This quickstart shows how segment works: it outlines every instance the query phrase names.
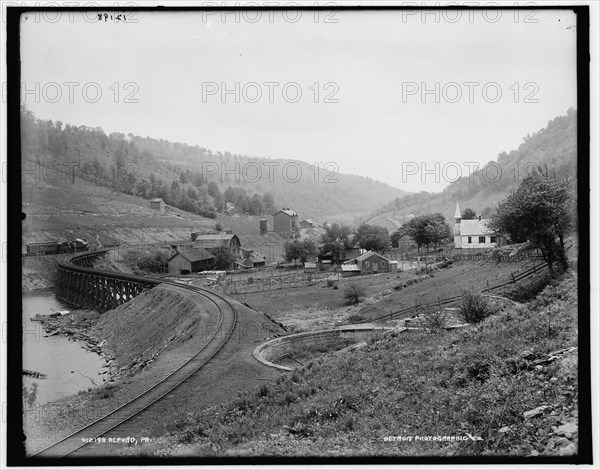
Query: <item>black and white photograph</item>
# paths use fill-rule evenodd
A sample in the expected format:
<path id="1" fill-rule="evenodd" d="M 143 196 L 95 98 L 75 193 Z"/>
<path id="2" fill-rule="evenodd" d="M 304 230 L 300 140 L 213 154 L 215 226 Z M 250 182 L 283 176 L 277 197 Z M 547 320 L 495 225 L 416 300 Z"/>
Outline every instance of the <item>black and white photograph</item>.
<path id="1" fill-rule="evenodd" d="M 205 465 L 410 465 L 505 464 L 597 467 L 598 396 L 598 5 L 591 2 L 450 2 L 166 2 L 94 2 L 2 2 L 3 66 L 2 250 L 3 466 Z"/>

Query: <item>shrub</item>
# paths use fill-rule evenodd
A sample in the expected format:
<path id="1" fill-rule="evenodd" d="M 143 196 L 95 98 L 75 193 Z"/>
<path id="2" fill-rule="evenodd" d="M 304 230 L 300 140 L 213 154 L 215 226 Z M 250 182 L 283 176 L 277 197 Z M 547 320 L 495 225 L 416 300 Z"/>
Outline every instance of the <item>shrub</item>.
<path id="1" fill-rule="evenodd" d="M 352 314 L 346 318 L 346 322 L 350 324 L 356 323 L 360 323 L 364 321 L 366 319 L 363 315 L 359 314 Z"/>
<path id="2" fill-rule="evenodd" d="M 432 331 L 437 333 L 442 332 L 446 325 L 446 313 L 442 310 L 433 310 L 435 311 L 430 311 L 425 314 L 423 323 L 424 327 Z"/>
<path id="3" fill-rule="evenodd" d="M 462 297 L 460 303 L 460 307 L 461 313 L 466 322 L 471 323 L 478 323 L 480 322 L 490 315 L 494 313 L 495 309 L 488 298 L 479 293 L 466 290 L 462 290 Z"/>
<path id="4" fill-rule="evenodd" d="M 525 281 L 518 282 L 504 289 L 503 294 L 510 299 L 519 302 L 527 302 L 533 300 L 537 295 L 543 291 L 546 286 L 550 283 L 552 277 L 548 274 L 546 274 L 541 276 L 532 278 Z"/>
<path id="5" fill-rule="evenodd" d="M 344 296 L 348 303 L 353 304 L 359 303 L 361 299 L 365 297 L 365 288 L 355 282 L 354 284 L 351 284 L 345 289 Z"/>

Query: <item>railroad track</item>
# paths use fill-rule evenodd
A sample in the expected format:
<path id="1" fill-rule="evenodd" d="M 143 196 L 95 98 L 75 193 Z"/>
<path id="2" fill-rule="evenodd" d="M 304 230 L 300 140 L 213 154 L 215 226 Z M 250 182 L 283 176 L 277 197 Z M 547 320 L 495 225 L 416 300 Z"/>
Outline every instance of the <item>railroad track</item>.
<path id="1" fill-rule="evenodd" d="M 94 439 L 105 435 L 112 430 L 135 417 L 154 404 L 158 402 L 205 366 L 226 344 L 234 331 L 238 320 L 237 311 L 231 302 L 209 290 L 199 287 L 191 286 L 172 281 L 161 281 L 161 283 L 174 286 L 200 294 L 215 304 L 219 312 L 219 324 L 208 340 L 197 353 L 182 365 L 161 381 L 111 412 L 29 457 L 32 458 L 59 458 L 68 456 L 74 453 L 79 449 L 94 442 Z"/>

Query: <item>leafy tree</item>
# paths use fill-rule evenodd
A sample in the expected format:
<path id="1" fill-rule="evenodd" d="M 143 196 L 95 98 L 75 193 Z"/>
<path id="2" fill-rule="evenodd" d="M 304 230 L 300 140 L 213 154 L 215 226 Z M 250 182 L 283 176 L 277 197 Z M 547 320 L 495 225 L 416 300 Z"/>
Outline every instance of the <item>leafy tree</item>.
<path id="1" fill-rule="evenodd" d="M 334 260 L 335 262 L 339 261 L 341 251 L 352 248 L 352 230 L 349 226 L 333 223 L 332 225 L 324 224 L 325 233 L 322 236 L 322 254 L 332 251 Z"/>
<path id="2" fill-rule="evenodd" d="M 223 225 L 221 223 L 217 222 L 215 225 L 215 230 L 219 232 L 223 231 Z"/>
<path id="3" fill-rule="evenodd" d="M 390 247 L 390 237 L 386 228 L 374 225 L 369 225 L 363 223 L 357 229 L 354 236 L 354 243 L 359 245 L 361 248 L 377 252 L 384 252 Z"/>
<path id="4" fill-rule="evenodd" d="M 287 261 L 299 260 L 303 263 L 314 256 L 316 254 L 317 250 L 315 243 L 310 239 L 306 239 L 302 241 L 298 240 L 291 241 L 287 241 L 284 246 L 285 257 Z"/>
<path id="5" fill-rule="evenodd" d="M 571 192 L 571 181 L 567 178 L 549 177 L 547 170 L 544 174 L 540 167 L 538 171 L 526 177 L 517 190 L 500 203 L 494 215 L 491 217 L 489 227 L 496 232 L 506 235 L 514 242 L 523 242 L 528 240 L 541 250 L 543 258 L 548 264 L 550 273 L 555 274 L 554 264 L 558 263 L 561 268 L 565 269 L 567 265 L 564 243 L 565 238 L 573 228 L 573 221 L 572 214 L 574 210 Z"/>
<path id="6" fill-rule="evenodd" d="M 235 260 L 234 255 L 230 249 L 226 247 L 219 247 L 212 251 L 212 253 L 215 257 L 215 269 L 225 270 L 229 269 L 232 264 Z"/>
<path id="7" fill-rule="evenodd" d="M 462 216 L 461 216 L 463 220 L 468 220 L 475 219 L 476 217 L 476 213 L 473 209 L 467 208 L 462 212 Z"/>
<path id="8" fill-rule="evenodd" d="M 426 245 L 428 250 L 430 244 L 434 245 L 435 250 L 439 244 L 444 242 L 452 237 L 452 230 L 446 222 L 445 217 L 440 213 L 433 214 L 427 214 L 415 217 L 403 225 L 401 229 L 417 243 L 418 251 L 422 245 Z"/>

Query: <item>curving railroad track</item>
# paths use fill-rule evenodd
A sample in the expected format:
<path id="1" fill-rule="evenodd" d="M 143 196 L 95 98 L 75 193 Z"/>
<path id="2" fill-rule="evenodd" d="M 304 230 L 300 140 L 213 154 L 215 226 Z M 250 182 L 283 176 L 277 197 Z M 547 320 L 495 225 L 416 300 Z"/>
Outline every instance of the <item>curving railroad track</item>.
<path id="1" fill-rule="evenodd" d="M 237 311 L 233 304 L 223 297 L 207 289 L 154 278 L 139 278 L 157 283 L 166 284 L 197 293 L 214 303 L 219 313 L 219 321 L 217 327 L 208 340 L 191 358 L 161 381 L 106 415 L 65 437 L 57 442 L 30 456 L 30 458 L 57 458 L 69 456 L 81 448 L 93 442 L 95 438 L 102 436 L 138 415 L 154 404 L 158 402 L 205 366 L 224 346 L 230 338 L 237 324 Z M 74 267 L 78 270 L 87 269 L 97 275 L 104 273 L 90 268 L 83 268 L 70 263 L 80 256 L 71 258 L 68 262 L 62 263 L 64 268 Z M 115 273 L 106 273 L 113 277 Z M 124 276 L 128 278 L 133 278 L 129 275 Z"/>

